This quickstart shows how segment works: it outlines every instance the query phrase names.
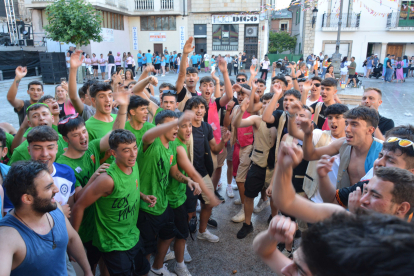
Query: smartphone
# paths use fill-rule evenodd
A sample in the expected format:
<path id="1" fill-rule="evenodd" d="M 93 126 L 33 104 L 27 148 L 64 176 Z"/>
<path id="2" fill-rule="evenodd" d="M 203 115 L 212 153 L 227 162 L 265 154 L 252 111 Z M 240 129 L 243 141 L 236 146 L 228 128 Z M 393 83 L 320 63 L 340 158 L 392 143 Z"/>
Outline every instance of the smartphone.
<path id="1" fill-rule="evenodd" d="M 67 81 L 66 77 L 62 77 L 60 80 L 61 84 L 62 83 Z"/>

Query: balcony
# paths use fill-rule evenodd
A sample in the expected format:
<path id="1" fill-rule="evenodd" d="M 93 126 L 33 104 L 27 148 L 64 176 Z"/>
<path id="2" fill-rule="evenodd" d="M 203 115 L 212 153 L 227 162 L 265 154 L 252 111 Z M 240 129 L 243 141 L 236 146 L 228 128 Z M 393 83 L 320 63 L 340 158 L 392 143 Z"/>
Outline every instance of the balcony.
<path id="1" fill-rule="evenodd" d="M 154 11 L 154 0 L 135 0 L 135 10 L 138 11 Z"/>
<path id="2" fill-rule="evenodd" d="M 389 31 L 414 31 L 414 13 L 410 14 L 407 14 L 407 12 L 401 11 L 400 13 L 396 12 L 389 13 L 387 16 L 386 29 Z"/>
<path id="3" fill-rule="evenodd" d="M 360 25 L 360 18 L 361 14 L 351 13 L 342 13 L 342 18 L 341 31 L 355 31 L 359 29 Z M 324 13 L 322 19 L 322 31 L 337 31 L 339 23 L 339 14 L 335 13 Z"/>
<path id="4" fill-rule="evenodd" d="M 161 10 L 174 10 L 174 0 L 161 0 Z"/>

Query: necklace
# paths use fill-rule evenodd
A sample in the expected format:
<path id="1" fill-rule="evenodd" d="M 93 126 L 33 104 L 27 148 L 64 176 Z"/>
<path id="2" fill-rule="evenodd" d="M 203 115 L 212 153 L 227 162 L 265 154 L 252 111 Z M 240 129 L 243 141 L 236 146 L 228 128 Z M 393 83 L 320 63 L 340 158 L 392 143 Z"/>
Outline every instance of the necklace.
<path id="1" fill-rule="evenodd" d="M 18 216 L 16 212 L 14 212 L 14 215 L 20 220 L 32 231 L 41 239 L 45 241 L 53 242 L 52 243 L 52 248 L 53 250 L 56 249 L 57 246 L 54 239 L 53 229 L 51 225 L 50 221 L 47 215 L 48 213 L 46 215 L 49 225 L 51 229 L 52 236 L 52 240 L 49 240 L 42 237 L 38 234 L 27 224 Z"/>

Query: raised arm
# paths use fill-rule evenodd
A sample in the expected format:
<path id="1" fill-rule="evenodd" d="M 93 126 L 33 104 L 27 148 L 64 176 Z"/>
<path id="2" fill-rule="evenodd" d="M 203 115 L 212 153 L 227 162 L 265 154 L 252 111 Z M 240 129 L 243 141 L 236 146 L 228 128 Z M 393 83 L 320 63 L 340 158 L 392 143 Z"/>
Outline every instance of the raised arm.
<path id="1" fill-rule="evenodd" d="M 18 111 L 20 111 L 22 107 L 23 109 L 24 104 L 24 100 L 16 99 L 19 84 L 24 76 L 25 77 L 27 73 L 27 67 L 18 66 L 15 71 L 15 76 L 16 74 L 14 81 L 10 87 L 8 92 L 7 95 L 7 99 L 10 104 Z"/>
<path id="2" fill-rule="evenodd" d="M 226 64 L 224 59 L 222 58 L 220 59 L 218 59 L 218 66 L 223 75 L 223 77 L 225 88 L 226 93 L 225 94 L 220 100 L 220 106 L 224 106 L 230 101 L 233 99 L 233 91 L 232 87 L 228 73 Z"/>
<path id="3" fill-rule="evenodd" d="M 303 85 L 303 89 L 301 95 L 301 101 L 303 105 L 306 105 L 306 100 L 308 97 L 309 92 L 313 87 L 312 81 L 313 80 L 309 79 L 305 81 Z M 299 89 L 298 90 L 299 92 Z"/>
<path id="4" fill-rule="evenodd" d="M 255 79 L 257 75 L 257 71 L 255 67 L 255 65 L 251 65 L 250 68 L 250 74 L 251 74 L 249 79 L 248 81 L 248 85 L 251 86 L 252 86 L 252 83 L 254 79 Z"/>
<path id="5" fill-rule="evenodd" d="M 22 124 L 14 137 L 12 142 L 11 147 L 9 150 L 11 154 L 12 154 L 15 148 L 16 148 L 24 141 L 23 138 L 24 133 L 26 132 L 29 127 L 28 123 L 28 119 L 26 115 L 25 118 Z"/>
<path id="6" fill-rule="evenodd" d="M 220 98 L 222 96 L 220 92 L 220 81 L 219 77 L 215 75 L 215 70 L 211 72 L 211 77 L 214 79 L 215 83 L 215 87 L 214 98 Z"/>
<path id="7" fill-rule="evenodd" d="M 81 50 L 77 50 L 71 55 L 70 62 L 69 76 L 68 87 L 68 92 L 70 100 L 75 109 L 76 113 L 82 114 L 84 109 L 84 105 L 78 95 L 77 90 L 76 76 L 78 68 L 82 65 L 82 63 L 85 58 Z"/>
<path id="8" fill-rule="evenodd" d="M 256 102 L 256 99 L 260 97 L 256 93 L 257 89 L 257 85 L 254 79 L 251 83 L 251 85 L 252 89 L 249 97 L 250 101 L 250 102 L 247 108 L 247 112 L 251 113 L 249 114 L 254 114 L 256 113 L 262 108 L 263 104 L 260 100 Z"/>
<path id="9" fill-rule="evenodd" d="M 288 133 L 295 138 L 303 141 L 304 137 L 304 134 L 302 130 L 297 127 L 296 121 L 297 113 L 301 111 L 302 107 L 302 103 L 298 101 L 296 101 L 289 104 L 288 111 L 288 116 L 290 117 L 288 121 Z"/>
<path id="10" fill-rule="evenodd" d="M 247 98 L 245 98 L 241 104 L 240 109 L 240 110 L 236 115 L 234 119 L 234 127 L 239 128 L 243 128 L 251 126 L 253 126 L 257 129 L 258 127 L 257 122 L 259 122 L 259 125 L 261 120 L 259 116 L 255 115 L 249 116 L 249 117 L 245 119 L 241 119 L 245 111 L 246 112 L 247 107 L 249 104 L 249 99 Z M 259 119 L 260 119 L 260 121 L 256 120 Z"/>
<path id="11" fill-rule="evenodd" d="M 275 205 L 283 212 L 310 223 L 315 223 L 325 219 L 337 212 L 343 212 L 345 211 L 341 206 L 326 203 L 320 204 L 314 203 L 295 193 L 295 190 L 292 183 L 293 168 L 297 166 L 302 161 L 303 153 L 299 147 L 293 144 L 289 145 L 285 143 L 281 143 L 276 169 L 273 179 L 273 191 L 278 191 L 272 195 L 272 199 Z"/>
<path id="12" fill-rule="evenodd" d="M 223 126 L 227 128 L 230 126 L 231 122 L 230 115 L 234 107 L 235 103 L 233 100 L 231 101 L 227 104 L 226 112 L 225 116 L 223 120 Z"/>
<path id="13" fill-rule="evenodd" d="M 317 164 L 317 168 L 319 188 L 319 192 L 322 198 L 325 203 L 330 203 L 339 205 L 338 201 L 336 199 L 336 191 L 329 178 L 328 173 L 332 170 L 332 166 L 334 162 L 335 158 L 336 157 L 331 157 L 327 155 L 323 155 Z"/>
<path id="14" fill-rule="evenodd" d="M 188 54 L 192 52 L 196 46 L 192 46 L 193 41 L 194 39 L 193 37 L 189 37 L 185 44 L 183 48 L 183 51 L 180 63 L 180 67 L 179 74 L 177 79 L 176 84 L 177 93 L 181 93 L 184 84 L 186 73 L 187 64 L 187 60 Z"/>
<path id="15" fill-rule="evenodd" d="M 274 90 L 274 95 L 271 100 L 269 104 L 266 107 L 263 113 L 262 118 L 263 121 L 270 124 L 273 123 L 274 123 L 275 119 L 273 115 L 273 112 L 276 108 L 278 103 L 279 97 L 282 92 L 282 89 L 280 84 L 279 83 L 275 83 L 273 86 Z"/>
<path id="16" fill-rule="evenodd" d="M 292 64 L 289 63 L 289 65 L 287 67 L 291 69 L 291 71 L 290 75 L 292 79 L 293 83 L 293 88 L 298 91 L 300 91 L 300 90 L 297 78 L 296 70 L 296 66 Z"/>

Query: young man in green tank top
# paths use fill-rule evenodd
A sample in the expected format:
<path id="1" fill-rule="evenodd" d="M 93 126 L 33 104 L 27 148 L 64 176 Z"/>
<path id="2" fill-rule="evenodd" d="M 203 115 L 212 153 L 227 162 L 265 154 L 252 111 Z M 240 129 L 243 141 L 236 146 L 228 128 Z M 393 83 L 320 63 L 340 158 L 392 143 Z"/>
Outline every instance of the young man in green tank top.
<path id="1" fill-rule="evenodd" d="M 248 108 L 250 101 L 254 102 L 257 86 L 253 84 L 250 98 L 245 98 L 241 104 L 241 112 L 237 113 L 235 120 L 235 127 L 240 128 L 253 126 L 254 137 L 253 150 L 250 158 L 252 162 L 247 173 L 246 180 L 244 184 L 245 188 L 244 194 L 245 196 L 244 206 L 245 220 L 242 227 L 237 234 L 237 239 L 243 239 L 254 230 L 251 220 L 254 207 L 254 199 L 258 194 L 262 192 L 264 187 L 269 186 L 273 170 L 268 168 L 268 156 L 275 153 L 272 149 L 276 139 L 276 127 L 267 128 L 266 123 L 262 120 L 262 116 L 252 115 L 245 119 L 242 119 L 243 114 Z M 262 112 L 271 100 L 274 94 L 268 93 L 259 99 L 262 103 Z M 261 204 L 266 207 L 269 201 L 261 199 Z"/>
<path id="2" fill-rule="evenodd" d="M 128 106 L 128 112 L 130 119 L 125 125 L 125 129 L 131 131 L 135 136 L 138 147 L 141 142 L 142 138 L 146 131 L 156 126 L 147 121 L 149 112 L 148 109 L 150 102 L 147 100 L 139 96 L 134 95 L 130 97 L 130 102 Z"/>
<path id="3" fill-rule="evenodd" d="M 156 127 L 149 130 L 144 134 L 138 152 L 141 157 L 137 160 L 140 173 L 141 192 L 145 194 L 150 194 L 154 196 L 156 202 L 155 207 L 141 202 L 140 207 L 140 212 L 137 225 L 140 230 L 144 242 L 145 252 L 149 261 L 151 253 L 157 252 L 154 262 L 149 275 L 171 275 L 167 268 L 163 264 L 164 258 L 172 240 L 176 235 L 176 231 L 174 225 L 174 215 L 170 207 L 168 207 L 167 188 L 170 184 L 169 175 L 181 183 L 186 183 L 195 192 L 200 193 L 198 184 L 182 174 L 178 169 L 176 147 L 174 141 L 177 137 L 178 125 L 185 121 L 191 120 L 193 113 L 189 112 L 182 115 L 177 122 L 178 115 L 174 112 L 169 110 L 164 110 L 157 115 L 155 119 Z"/>
<path id="4" fill-rule="evenodd" d="M 90 185 L 75 204 L 72 214 L 73 218 L 72 222 L 75 229 L 79 230 L 85 209 L 93 204 L 95 208 L 95 216 L 94 221 L 96 229 L 93 234 L 92 244 L 102 253 L 102 257 L 111 275 L 145 275 L 150 270 L 150 265 L 144 254 L 142 241 L 140 239 L 140 232 L 136 225 L 141 199 L 152 208 L 156 202 L 156 197 L 144 195 L 140 191 L 140 177 L 136 161 L 138 149 L 135 136 L 130 131 L 119 129 L 112 132 L 109 137 L 110 150 L 116 161 Z"/>

